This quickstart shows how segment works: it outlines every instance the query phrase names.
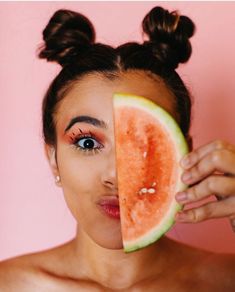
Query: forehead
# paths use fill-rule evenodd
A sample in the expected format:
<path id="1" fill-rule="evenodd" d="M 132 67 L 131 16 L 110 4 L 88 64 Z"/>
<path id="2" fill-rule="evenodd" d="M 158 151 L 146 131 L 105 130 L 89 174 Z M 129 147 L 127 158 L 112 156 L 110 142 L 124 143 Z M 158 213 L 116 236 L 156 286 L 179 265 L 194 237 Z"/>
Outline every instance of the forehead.
<path id="1" fill-rule="evenodd" d="M 175 99 L 173 95 L 160 78 L 154 78 L 149 75 L 149 73 L 142 71 L 133 70 L 123 73 L 119 73 L 116 78 L 109 79 L 101 74 L 95 73 L 84 76 L 78 81 L 74 83 L 74 84 L 59 104 L 56 113 L 55 119 L 57 125 L 65 126 L 73 117 L 80 115 L 88 115 L 99 119 L 105 120 L 108 125 L 112 126 L 112 95 L 116 92 L 128 93 L 145 97 L 155 102 L 162 107 L 177 119 L 177 116 L 175 110 Z"/>

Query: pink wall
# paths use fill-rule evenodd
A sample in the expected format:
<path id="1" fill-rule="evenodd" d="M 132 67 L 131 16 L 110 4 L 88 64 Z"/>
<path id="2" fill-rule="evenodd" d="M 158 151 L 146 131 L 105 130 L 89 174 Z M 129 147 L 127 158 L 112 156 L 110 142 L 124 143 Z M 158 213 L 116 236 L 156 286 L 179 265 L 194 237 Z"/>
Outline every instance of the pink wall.
<path id="1" fill-rule="evenodd" d="M 170 9 L 179 9 L 181 13 L 190 16 L 197 25 L 197 32 L 192 41 L 194 51 L 190 62 L 179 69 L 181 75 L 191 90 L 195 100 L 194 105 L 194 115 L 192 131 L 195 147 L 217 138 L 223 138 L 235 143 L 234 126 L 235 118 L 235 84 L 234 80 L 235 56 L 235 20 L 234 15 L 235 3 L 203 2 L 70 2 L 27 2 L 23 3 L 3 2 L 0 5 L 0 71 L 1 76 L 0 119 L 1 124 L 0 165 L 0 259 L 28 252 L 39 250 L 59 244 L 71 238 L 75 231 L 75 223 L 65 204 L 61 190 L 56 187 L 43 153 L 41 133 L 40 114 L 40 109 L 42 97 L 49 83 L 58 71 L 59 67 L 36 58 L 36 49 L 41 40 L 41 34 L 42 30 L 55 10 L 62 8 L 74 9 L 88 16 L 94 24 L 97 31 L 97 41 L 104 42 L 115 45 L 132 40 L 141 41 L 140 24 L 145 14 L 154 6 L 158 4 Z M 180 241 L 199 247 L 214 251 L 235 253 L 235 235 L 232 231 L 227 219 L 218 219 L 195 224 L 178 224 L 167 234 Z"/>

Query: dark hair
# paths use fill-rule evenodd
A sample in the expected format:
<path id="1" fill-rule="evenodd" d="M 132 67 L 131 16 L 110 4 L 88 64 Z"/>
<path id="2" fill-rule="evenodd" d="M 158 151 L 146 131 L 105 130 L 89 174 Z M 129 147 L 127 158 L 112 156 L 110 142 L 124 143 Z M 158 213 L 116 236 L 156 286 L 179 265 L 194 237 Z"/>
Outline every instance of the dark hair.
<path id="1" fill-rule="evenodd" d="M 180 116 L 179 126 L 186 137 L 190 129 L 191 111 L 191 101 L 188 90 L 175 70 L 179 63 L 185 63 L 189 58 L 192 51 L 189 39 L 194 33 L 195 27 L 193 22 L 187 16 L 180 16 L 176 11 L 170 12 L 160 7 L 154 7 L 144 18 L 142 22 L 143 32 L 148 36 L 148 40 L 140 44 L 136 42 L 130 42 L 114 48 L 108 45 L 99 43 L 95 43 L 95 31 L 91 22 L 83 15 L 74 11 L 64 10 L 59 10 L 55 12 L 43 32 L 44 43 L 39 52 L 39 57 L 59 63 L 63 68 L 51 84 L 43 100 L 42 108 L 43 124 L 43 134 L 45 143 L 52 145 L 56 145 L 56 134 L 53 116 L 59 103 L 74 83 L 87 73 L 100 73 L 104 76 L 110 79 L 116 77 L 120 71 L 126 71 L 130 69 L 136 69 L 143 70 L 154 76 L 160 76 L 175 96 L 176 100 L 176 109 Z"/>

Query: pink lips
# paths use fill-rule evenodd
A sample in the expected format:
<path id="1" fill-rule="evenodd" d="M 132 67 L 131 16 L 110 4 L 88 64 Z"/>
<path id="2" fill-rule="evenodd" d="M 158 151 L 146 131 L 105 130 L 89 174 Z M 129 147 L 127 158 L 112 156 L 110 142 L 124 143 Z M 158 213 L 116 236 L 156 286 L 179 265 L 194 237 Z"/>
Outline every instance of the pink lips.
<path id="1" fill-rule="evenodd" d="M 120 215 L 119 202 L 118 198 L 115 196 L 104 196 L 100 198 L 97 203 L 103 213 L 104 213 L 108 216 L 115 219 L 120 219 Z"/>

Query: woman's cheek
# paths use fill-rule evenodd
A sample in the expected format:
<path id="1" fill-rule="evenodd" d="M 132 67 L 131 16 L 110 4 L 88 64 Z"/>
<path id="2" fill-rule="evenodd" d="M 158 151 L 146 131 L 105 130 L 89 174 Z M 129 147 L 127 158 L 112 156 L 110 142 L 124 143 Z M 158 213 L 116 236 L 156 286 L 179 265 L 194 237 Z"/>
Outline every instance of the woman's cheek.
<path id="1" fill-rule="evenodd" d="M 103 161 L 99 154 L 88 157 L 82 157 L 83 154 L 79 153 L 68 156 L 67 154 L 61 162 L 60 165 L 61 165 L 60 172 L 62 187 L 67 188 L 68 192 L 76 194 L 81 193 L 94 192 L 100 184 L 101 171 L 102 167 Z M 76 150 L 73 151 L 76 152 Z"/>
<path id="2" fill-rule="evenodd" d="M 64 196 L 68 207 L 75 218 L 77 220 L 79 220 L 79 217 L 83 215 L 83 208 L 87 208 L 87 205 L 90 199 L 90 193 L 89 186 L 92 184 L 89 182 L 89 178 L 83 179 L 86 177 L 86 173 L 81 171 L 79 168 L 74 167 L 74 171 L 71 171 L 71 168 L 66 169 L 66 167 L 64 170 L 65 172 L 61 174 L 62 178 L 62 187 Z"/>

